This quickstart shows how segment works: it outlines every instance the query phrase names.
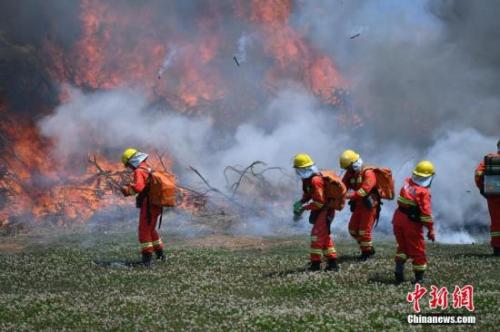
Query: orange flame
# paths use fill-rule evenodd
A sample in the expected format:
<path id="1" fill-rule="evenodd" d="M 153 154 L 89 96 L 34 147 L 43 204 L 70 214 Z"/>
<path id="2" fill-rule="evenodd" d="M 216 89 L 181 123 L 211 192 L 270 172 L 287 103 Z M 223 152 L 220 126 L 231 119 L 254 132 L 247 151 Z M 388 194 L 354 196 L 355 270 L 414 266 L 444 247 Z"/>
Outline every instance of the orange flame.
<path id="1" fill-rule="evenodd" d="M 215 1 L 208 2 L 209 9 L 193 28 L 193 36 L 189 41 L 180 33 L 162 24 L 163 18 L 153 3 L 148 6 L 133 6 L 128 2 L 116 2 L 97 0 L 82 0 L 79 17 L 81 25 L 80 36 L 71 49 L 65 48 L 48 39 L 44 42 L 44 50 L 50 60 L 49 70 L 55 82 L 68 83 L 86 89 L 108 89 L 128 85 L 138 86 L 145 90 L 153 102 L 159 99 L 166 100 L 171 107 L 180 112 L 197 110 L 204 105 L 211 107 L 231 93 L 237 94 L 220 62 L 234 45 L 229 45 L 220 29 L 221 14 L 216 12 L 218 6 Z M 9 143 L 5 145 L 0 140 L 0 148 L 5 156 L 5 170 L 0 169 L 0 225 L 30 212 L 37 219 L 52 218 L 58 222 L 85 221 L 97 211 L 109 206 L 130 204 L 127 200 L 117 197 L 107 182 L 95 177 L 95 170 L 91 165 L 74 170 L 72 161 L 51 157 L 51 142 L 42 138 L 33 122 L 19 117 L 7 116 L 6 105 L 0 103 L 0 114 L 7 120 L 0 122 L 0 129 Z M 261 53 L 271 64 L 264 72 L 260 86 L 269 89 L 283 80 L 300 81 L 326 104 L 339 105 L 336 92 L 344 84 L 332 59 L 311 45 L 289 22 L 293 7 L 292 0 L 233 0 L 233 17 L 256 27 L 262 48 Z M 171 67 L 158 77 L 166 56 L 175 47 L 179 53 Z M 185 200 L 180 206 L 191 210 L 201 203 L 188 200 L 193 195 L 184 189 Z M 120 170 L 121 165 L 100 158 L 102 166 L 110 170 Z M 61 102 L 67 98 L 63 88 L 60 96 Z"/>

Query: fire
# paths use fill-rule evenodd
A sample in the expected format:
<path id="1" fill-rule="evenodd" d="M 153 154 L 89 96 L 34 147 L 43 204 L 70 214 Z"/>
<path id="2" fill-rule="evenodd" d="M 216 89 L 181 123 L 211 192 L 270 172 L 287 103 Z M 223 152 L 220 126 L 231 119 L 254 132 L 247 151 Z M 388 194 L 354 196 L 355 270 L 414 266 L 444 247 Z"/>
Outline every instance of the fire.
<path id="1" fill-rule="evenodd" d="M 56 45 L 46 41 L 45 51 L 55 60 L 51 67 L 52 76 L 61 83 L 70 82 L 74 85 L 87 89 L 109 89 L 125 85 L 136 85 L 147 91 L 152 99 L 163 98 L 177 110 L 182 111 L 221 100 L 231 91 L 231 83 L 224 78 L 224 70 L 217 62 L 225 53 L 228 46 L 220 32 L 220 14 L 214 11 L 220 8 L 210 1 L 210 16 L 200 18 L 195 27 L 194 39 L 188 40 L 168 29 L 169 25 L 160 23 L 170 19 L 163 16 L 160 10 L 156 11 L 154 6 L 131 6 L 125 2 L 112 2 L 93 0 L 82 0 L 80 17 L 81 25 L 81 36 L 70 53 L 66 54 Z M 310 45 L 288 22 L 293 3 L 289 0 L 252 0 L 251 2 L 236 0 L 232 15 L 255 25 L 260 37 L 264 53 L 273 60 L 274 64 L 262 79 L 270 81 L 263 85 L 274 86 L 276 81 L 290 79 L 302 82 L 325 103 L 335 104 L 334 92 L 342 86 L 340 75 L 331 59 Z M 179 48 L 173 66 L 157 79 L 157 74 L 171 48 Z"/>
<path id="2" fill-rule="evenodd" d="M 330 58 L 312 47 L 302 38 L 298 32 L 288 25 L 288 21 L 292 8 L 291 0 L 274 0 L 270 1 L 260 0 L 252 0 L 250 21 L 259 23 L 265 36 L 264 43 L 264 49 L 275 61 L 275 66 L 268 72 L 268 80 L 273 81 L 283 79 L 294 79 L 307 85 L 313 93 L 320 97 L 323 102 L 333 104 L 339 104 L 335 96 L 335 90 L 342 87 L 340 75 Z"/>
<path id="3" fill-rule="evenodd" d="M 91 217 L 96 211 L 109 206 L 119 204 L 125 204 L 124 200 L 114 195 L 108 184 L 93 176 L 95 172 L 90 165 L 84 170 L 72 172 L 67 170 L 64 163 L 56 158 L 51 157 L 51 143 L 41 138 L 36 128 L 31 122 L 20 117 L 8 116 L 5 111 L 1 111 L 3 119 L 0 129 L 3 134 L 0 146 L 1 151 L 2 167 L 0 171 L 0 226 L 18 219 L 37 220 L 50 220 L 57 223 L 83 222 Z M 108 167 L 118 167 L 108 163 Z"/>
<path id="4" fill-rule="evenodd" d="M 119 162 L 109 162 L 103 156 L 96 157 L 94 164 L 83 161 L 72 163 L 80 166 L 73 169 L 69 168 L 72 162 L 51 156 L 51 142 L 41 138 L 35 125 L 29 120 L 7 114 L 5 105 L 0 103 L 0 114 L 3 120 L 0 124 L 0 158 L 1 162 L 0 173 L 0 226 L 5 226 L 11 222 L 31 220 L 37 222 L 44 220 L 59 224 L 83 223 L 92 217 L 97 211 L 116 206 L 131 206 L 131 200 L 123 198 L 119 193 L 119 185 L 131 180 L 130 175 Z M 180 191 L 181 197 L 179 208 L 190 210 L 201 209 L 206 202 L 181 187 Z M 154 169 L 169 170 L 172 166 L 170 161 L 152 156 L 149 161 Z M 106 173 L 100 175 L 101 170 Z M 81 165 L 86 165 L 82 170 Z"/>
<path id="5" fill-rule="evenodd" d="M 224 27 L 224 18 L 240 21 L 255 30 L 259 58 L 265 59 L 267 67 L 260 71 L 262 81 L 255 84 L 265 93 L 248 94 L 247 106 L 257 110 L 265 100 L 253 100 L 255 95 L 270 96 L 281 80 L 299 81 L 324 103 L 334 105 L 341 104 L 338 94 L 344 83 L 332 59 L 315 47 L 290 24 L 290 18 L 294 4 L 291 0 L 232 0 L 232 6 L 223 5 L 216 1 L 209 1 L 201 5 L 193 24 L 189 25 L 189 34 L 176 27 L 185 18 L 175 11 L 177 6 L 160 1 L 138 4 L 122 1 L 81 0 L 78 18 L 81 32 L 71 45 L 61 45 L 47 37 L 42 45 L 48 70 L 54 82 L 63 86 L 67 84 L 86 90 L 111 89 L 124 86 L 135 86 L 145 90 L 152 102 L 162 101 L 175 111 L 196 114 L 205 110 L 230 116 L 231 110 L 218 108 L 227 96 L 242 98 L 241 88 L 237 89 L 228 74 L 228 66 L 233 66 L 231 52 L 235 49 L 234 35 Z M 96 176 L 96 167 L 84 160 L 65 160 L 52 154 L 52 143 L 40 135 L 33 120 L 25 119 L 8 112 L 7 105 L 0 103 L 1 124 L 0 149 L 3 157 L 0 172 L 0 225 L 27 216 L 36 220 L 49 219 L 59 223 L 82 222 L 92 217 L 95 212 L 111 206 L 131 204 L 116 194 L 116 190 L 103 176 Z M 203 199 L 182 188 L 183 199 L 179 207 L 187 209 L 197 209 L 204 204 Z M 121 164 L 108 162 L 104 156 L 98 156 L 100 165 L 115 175 L 123 170 Z M 67 90 L 61 88 L 59 98 L 62 103 L 68 98 Z M 156 161 L 155 167 L 165 167 Z"/>
<path id="6" fill-rule="evenodd" d="M 127 3 L 113 3 L 94 0 L 83 0 L 81 4 L 81 35 L 69 57 L 73 60 L 63 65 L 60 47 L 49 42 L 46 43 L 45 51 L 57 61 L 51 66 L 53 77 L 61 83 L 70 81 L 75 86 L 94 89 L 109 89 L 130 84 L 140 87 L 150 94 L 151 98 L 163 98 L 178 109 L 192 108 L 202 103 L 221 99 L 224 95 L 224 85 L 220 79 L 221 75 L 211 64 L 214 60 L 221 46 L 217 36 L 204 32 L 212 26 L 211 20 L 205 20 L 199 23 L 200 35 L 199 39 L 191 42 L 179 41 L 167 31 L 162 30 L 160 25 L 155 25 L 161 18 L 152 6 L 131 6 Z M 173 70 L 156 80 L 158 70 L 161 66 L 168 51 L 168 40 L 176 41 L 182 49 L 182 55 Z M 66 69 L 71 65 L 71 70 Z"/>

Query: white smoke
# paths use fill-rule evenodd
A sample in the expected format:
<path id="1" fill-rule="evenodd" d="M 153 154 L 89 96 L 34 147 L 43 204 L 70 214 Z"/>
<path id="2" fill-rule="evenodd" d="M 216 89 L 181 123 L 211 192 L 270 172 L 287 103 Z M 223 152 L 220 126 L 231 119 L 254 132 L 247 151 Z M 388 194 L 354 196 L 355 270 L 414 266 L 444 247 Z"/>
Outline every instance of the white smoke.
<path id="1" fill-rule="evenodd" d="M 117 151 L 117 160 L 119 151 L 128 146 L 145 146 L 168 152 L 179 167 L 180 176 L 189 182 L 200 181 L 193 173 L 186 170 L 188 165 L 194 166 L 209 179 L 211 185 L 224 189 L 226 183 L 223 176 L 223 169 L 229 165 L 247 165 L 256 160 L 264 161 L 270 166 L 281 167 L 293 175 L 291 164 L 293 155 L 299 152 L 306 152 L 312 155 L 320 167 L 327 168 L 336 163 L 336 157 L 347 143 L 347 136 L 342 134 L 334 115 L 322 110 L 316 99 L 299 86 L 282 91 L 267 106 L 260 124 L 250 122 L 239 125 L 231 134 L 221 133 L 212 121 L 206 117 L 191 118 L 172 112 L 150 108 L 145 94 L 136 90 L 124 89 L 86 94 L 77 89 L 73 89 L 69 101 L 58 107 L 53 114 L 40 122 L 40 127 L 43 134 L 55 140 L 57 156 L 80 158 L 97 149 L 109 149 Z M 288 206 L 272 209 L 273 202 L 268 202 L 270 215 L 277 220 L 258 220 L 254 218 L 235 231 L 269 234 L 273 221 L 280 225 L 280 233 L 284 231 L 282 225 L 291 220 Z M 269 174 L 268 180 L 276 185 L 283 177 Z M 293 196 L 299 197 L 301 188 L 298 186 L 289 188 Z M 304 222 L 300 228 L 308 226 Z M 296 227 L 288 231 L 296 232 Z"/>
<path id="2" fill-rule="evenodd" d="M 430 159 L 436 164 L 437 175 L 433 185 L 433 202 L 435 219 L 440 240 L 463 239 L 469 235 L 457 237 L 457 233 L 472 225 L 485 228 L 489 221 L 484 206 L 484 201 L 474 188 L 473 176 L 475 165 L 487 151 L 487 147 L 493 140 L 471 129 L 446 133 L 437 138 L 435 144 L 422 153 L 393 144 L 379 150 L 372 142 L 360 142 L 354 139 L 354 134 L 348 135 L 338 124 L 336 117 L 322 109 L 316 99 L 301 88 L 289 88 L 281 92 L 267 106 L 262 121 L 241 123 L 232 134 L 222 133 L 208 117 L 189 118 L 180 114 L 150 108 L 145 94 L 135 90 L 125 89 L 85 94 L 75 88 L 69 102 L 58 107 L 54 113 L 40 122 L 42 132 L 56 141 L 58 154 L 65 157 L 86 154 L 99 147 L 119 151 L 128 146 L 146 146 L 169 152 L 173 157 L 185 181 L 197 181 L 191 172 L 184 171 L 187 165 L 192 165 L 208 177 L 212 185 L 224 189 L 225 183 L 222 171 L 226 165 L 247 165 L 256 160 L 261 160 L 270 165 L 283 167 L 292 174 L 291 159 L 297 152 L 306 152 L 311 154 L 320 168 L 334 169 L 339 171 L 337 158 L 342 150 L 353 146 L 360 151 L 367 162 L 392 167 L 398 188 L 419 159 Z M 237 231 L 264 234 L 271 234 L 275 223 L 282 226 L 290 221 L 289 211 L 286 206 L 270 213 L 276 220 L 260 220 L 255 217 Z M 395 207 L 395 202 L 387 202 L 383 209 L 379 229 L 384 233 L 391 233 L 391 217 Z M 347 210 L 337 215 L 336 230 L 345 229 L 349 214 Z M 300 187 L 289 188 L 296 197 L 300 196 Z M 305 221 L 299 229 L 308 227 Z M 296 233 L 297 227 L 288 230 Z M 274 202 L 269 202 L 270 212 Z"/>
<path id="3" fill-rule="evenodd" d="M 247 165 L 255 159 L 291 170 L 291 159 L 295 153 L 304 152 L 311 154 L 320 168 L 338 169 L 338 156 L 343 149 L 352 148 L 360 152 L 367 163 L 391 167 L 396 180 L 397 191 L 418 160 L 429 159 L 435 163 L 438 172 L 433 184 L 433 206 L 439 242 L 462 242 L 475 241 L 476 233 L 485 234 L 489 223 L 485 200 L 477 193 L 473 180 L 474 168 L 486 153 L 494 150 L 498 135 L 500 119 L 500 99 L 497 92 L 498 78 L 498 43 L 493 43 L 487 38 L 498 24 L 497 15 L 484 15 L 484 2 L 442 1 L 430 2 L 372 1 L 319 1 L 299 1 L 290 22 L 321 51 L 331 56 L 343 76 L 349 79 L 350 101 L 353 113 L 358 113 L 365 123 L 360 128 L 345 128 L 331 109 L 325 109 L 315 97 L 300 87 L 290 87 L 289 81 L 278 88 L 278 94 L 253 113 L 247 114 L 229 130 L 222 131 L 210 117 L 187 117 L 169 110 L 152 108 L 143 92 L 129 89 L 89 93 L 74 90 L 72 98 L 40 123 L 43 133 L 57 141 L 57 153 L 64 157 L 102 148 L 118 151 L 127 146 L 152 147 L 169 152 L 174 158 L 180 174 L 187 182 L 198 180 L 184 168 L 191 164 L 208 177 L 213 185 L 222 188 L 226 185 L 222 172 L 226 165 Z M 250 26 L 245 26 L 246 31 L 236 35 L 234 42 L 238 45 L 236 55 L 239 61 L 246 61 L 253 34 Z M 384 203 L 380 224 L 375 233 L 392 233 L 391 218 L 396 205 L 394 201 Z M 255 218 L 239 231 L 268 234 L 276 230 L 271 221 Z M 246 67 L 252 83 L 263 76 L 258 74 L 267 67 L 267 60 L 256 57 L 251 67 Z M 338 231 L 347 229 L 348 210 L 337 214 L 334 229 Z M 161 70 L 170 68 L 176 56 L 174 49 L 167 54 Z M 280 224 L 289 212 L 285 207 L 283 211 L 274 215 Z M 301 192 L 298 186 L 292 189 L 297 197 Z M 250 86 L 240 83 L 242 92 Z M 236 87 L 238 82 L 239 76 L 232 77 Z"/>
<path id="4" fill-rule="evenodd" d="M 229 137 L 219 131 L 208 117 L 187 117 L 177 113 L 150 108 L 146 95 L 137 90 L 123 89 L 85 94 L 77 89 L 72 89 L 70 101 L 58 107 L 52 115 L 47 117 L 40 122 L 42 133 L 55 139 L 57 143 L 56 153 L 61 157 L 73 155 L 83 155 L 99 147 L 107 149 L 121 149 L 128 146 L 150 146 L 170 153 L 178 164 L 192 165 L 212 176 L 216 180 L 215 184 L 221 185 L 222 177 L 218 174 L 225 166 L 239 164 L 245 165 L 257 160 L 262 160 L 271 165 L 279 166 L 291 170 L 291 159 L 297 151 L 309 152 L 316 159 L 319 165 L 331 163 L 331 159 L 340 152 L 340 146 L 345 144 L 348 137 L 334 134 L 340 130 L 336 124 L 335 117 L 321 110 L 315 98 L 300 88 L 292 88 L 283 91 L 266 107 L 263 124 L 249 122 L 240 124 Z M 213 146 L 214 141 L 218 142 L 218 146 Z"/>

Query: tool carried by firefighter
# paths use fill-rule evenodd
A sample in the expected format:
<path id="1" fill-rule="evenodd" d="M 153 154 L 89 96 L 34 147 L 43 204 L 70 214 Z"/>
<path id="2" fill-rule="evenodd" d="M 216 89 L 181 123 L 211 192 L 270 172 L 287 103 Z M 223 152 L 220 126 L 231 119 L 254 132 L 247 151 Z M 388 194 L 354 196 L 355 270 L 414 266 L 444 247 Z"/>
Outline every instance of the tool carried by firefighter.
<path id="1" fill-rule="evenodd" d="M 148 197 L 148 215 L 150 215 L 151 206 L 162 207 L 158 224 L 158 228 L 161 228 L 163 216 L 164 208 L 173 208 L 176 204 L 176 184 L 175 177 L 173 174 L 163 171 L 156 171 L 150 168 L 143 168 L 149 175 L 145 190 L 143 191 L 143 195 Z"/>
<path id="2" fill-rule="evenodd" d="M 393 229 L 398 246 L 395 258 L 395 278 L 398 283 L 404 281 L 404 265 L 407 260 L 411 258 L 416 282 L 422 282 L 427 266 L 426 250 L 423 232 L 424 226 L 428 231 L 427 236 L 429 240 L 435 241 L 435 234 L 433 224 L 430 187 L 435 173 L 434 166 L 430 161 L 421 161 L 415 167 L 410 178 L 405 179 L 404 184 L 400 191 L 398 199 L 398 207 L 394 213 L 393 222 Z"/>
<path id="3" fill-rule="evenodd" d="M 484 178 L 483 182 L 484 188 L 484 195 L 488 197 L 489 196 L 500 196 L 500 155 L 491 154 L 484 157 Z"/>
<path id="4" fill-rule="evenodd" d="M 151 204 L 154 205 L 164 207 L 175 207 L 176 203 L 176 182 L 175 177 L 173 174 L 162 171 L 157 171 L 150 169 L 149 172 L 149 196 Z"/>
<path id="5" fill-rule="evenodd" d="M 475 182 L 482 196 L 486 198 L 491 221 L 490 229 L 491 241 L 494 256 L 500 256 L 500 139 L 497 144 L 497 154 L 493 153 L 486 155 L 481 163 L 477 166 L 475 174 Z"/>
<path id="6" fill-rule="evenodd" d="M 334 218 L 335 213 L 335 209 L 341 209 L 345 202 L 345 196 L 346 190 L 339 177 L 332 171 L 319 171 L 311 157 L 305 154 L 297 154 L 294 159 L 293 165 L 297 174 L 302 180 L 303 195 L 301 199 L 293 204 L 293 211 L 296 219 L 302 214 L 304 210 L 310 210 L 310 215 L 309 222 L 313 225 L 311 231 L 310 256 L 310 271 L 316 271 L 320 270 L 322 256 L 327 259 L 327 265 L 326 270 L 330 270 L 334 271 L 338 270 L 337 259 L 337 254 L 331 234 L 331 224 Z"/>
<path id="7" fill-rule="evenodd" d="M 383 204 L 383 200 L 393 200 L 395 195 L 394 180 L 392 174 L 392 170 L 388 168 L 384 167 L 379 167 L 371 165 L 363 166 L 362 173 L 368 170 L 372 170 L 374 172 L 376 180 L 376 185 L 372 191 L 372 195 L 367 195 L 365 199 L 365 203 L 369 206 L 373 206 L 375 205 L 373 196 L 378 197 L 378 202 L 375 222 L 374 227 L 377 227 L 379 222 L 381 209 Z"/>
<path id="8" fill-rule="evenodd" d="M 340 211 L 344 208 L 346 199 L 347 188 L 346 187 L 339 176 L 332 170 L 321 170 L 319 174 L 323 177 L 325 186 L 324 191 L 326 203 L 324 208 L 330 209 L 334 209 Z"/>
<path id="9" fill-rule="evenodd" d="M 393 200 L 395 196 L 395 187 L 391 169 L 386 167 L 380 167 L 372 165 L 363 166 L 362 172 L 369 170 L 373 170 L 376 178 L 376 184 L 373 190 L 374 190 L 381 200 L 382 199 L 389 200 Z"/>

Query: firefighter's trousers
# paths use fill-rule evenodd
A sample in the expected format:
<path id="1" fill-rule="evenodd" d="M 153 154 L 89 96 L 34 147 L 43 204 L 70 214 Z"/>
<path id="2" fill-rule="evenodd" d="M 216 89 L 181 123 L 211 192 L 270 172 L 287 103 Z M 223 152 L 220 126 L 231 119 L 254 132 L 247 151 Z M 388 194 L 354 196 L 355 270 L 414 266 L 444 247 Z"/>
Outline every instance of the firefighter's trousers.
<path id="1" fill-rule="evenodd" d="M 337 255 L 334 243 L 330 233 L 330 226 L 335 214 L 334 210 L 324 210 L 318 213 L 311 231 L 310 258 L 311 262 L 321 261 L 322 254 L 326 259 L 335 259 Z"/>
<path id="2" fill-rule="evenodd" d="M 415 271 L 425 271 L 427 267 L 426 249 L 423 231 L 423 224 L 420 222 L 413 221 L 404 213 L 398 209 L 396 209 L 393 219 L 393 228 L 397 243 L 398 244 L 397 251 L 395 258 L 396 261 L 404 262 L 408 259 L 412 259 L 413 269 Z"/>
<path id="3" fill-rule="evenodd" d="M 495 248 L 500 248 L 500 196 L 496 196 L 492 197 L 487 198 L 489 213 L 491 218 L 491 224 L 490 228 L 491 236 L 491 246 Z"/>
<path id="4" fill-rule="evenodd" d="M 351 216 L 350 221 L 348 226 L 349 232 L 353 238 L 357 240 L 359 244 L 361 252 L 371 252 L 373 247 L 372 238 L 372 231 L 374 224 L 376 220 L 377 212 L 377 207 L 370 208 L 363 203 L 365 202 L 357 202 L 354 210 Z"/>
<path id="5" fill-rule="evenodd" d="M 157 222 L 162 210 L 161 207 L 156 206 L 152 205 L 148 207 L 147 199 L 144 199 L 140 209 L 139 224 L 138 230 L 140 246 L 141 246 L 141 253 L 153 253 L 153 251 L 159 250 L 163 248 L 163 243 L 156 228 Z"/>

